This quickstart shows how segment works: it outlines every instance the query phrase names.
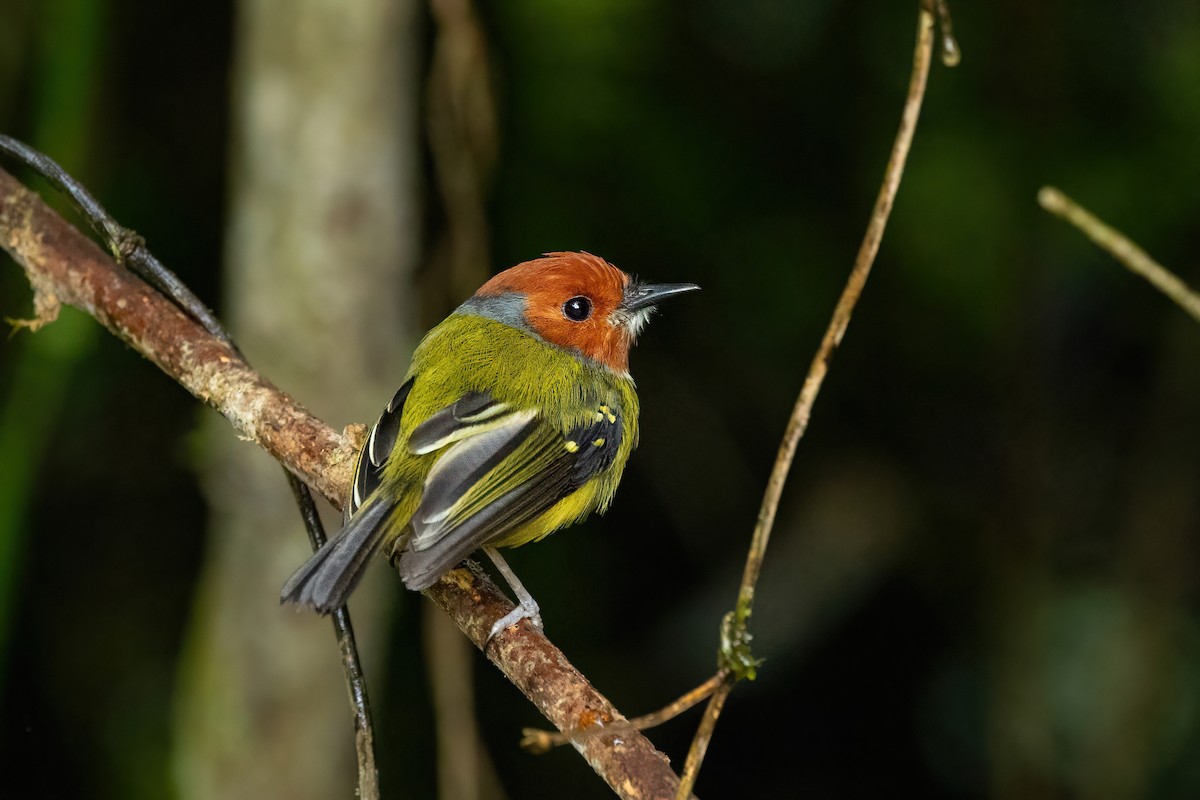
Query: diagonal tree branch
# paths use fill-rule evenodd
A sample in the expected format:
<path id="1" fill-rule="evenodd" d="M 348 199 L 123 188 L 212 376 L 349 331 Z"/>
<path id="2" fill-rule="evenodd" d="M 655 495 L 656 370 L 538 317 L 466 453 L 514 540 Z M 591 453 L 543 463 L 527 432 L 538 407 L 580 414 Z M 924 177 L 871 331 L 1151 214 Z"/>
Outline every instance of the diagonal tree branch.
<path id="1" fill-rule="evenodd" d="M 353 426 L 340 435 L 248 366 L 229 346 L 210 335 L 163 296 L 115 263 L 90 239 L 58 215 L 10 174 L 0 169 L 0 245 L 23 268 L 34 291 L 35 319 L 27 323 L 35 329 L 53 320 L 63 302 L 85 311 L 202 401 L 222 414 L 246 440 L 255 443 L 339 508 L 348 492 L 354 458 L 364 429 Z M 487 656 L 561 732 L 624 719 L 550 641 L 524 623 L 501 634 L 488 647 Z M 620 798 L 673 798 L 678 782 L 666 758 L 641 734 L 622 728 L 620 735 L 592 736 L 573 744 Z M 453 570 L 426 592 L 480 648 L 492 624 L 513 607 L 482 572 L 473 566 Z"/>
<path id="2" fill-rule="evenodd" d="M 206 305 L 148 250 L 138 234 L 121 226 L 96 200 L 89 191 L 46 155 L 12 137 L 0 135 L 0 150 L 28 166 L 71 200 L 92 228 L 108 246 L 117 262 L 128 268 L 200 324 L 203 329 L 242 356 L 241 352 L 221 323 Z M 378 800 L 379 794 L 377 769 L 375 765 L 373 728 L 365 678 L 348 609 L 343 606 L 330 615 L 342 658 L 343 669 L 354 715 L 355 745 L 358 774 L 357 794 L 360 800 Z M 327 540 L 309 486 L 285 468 L 284 472 L 303 520 L 313 551 L 318 550 Z"/>
<path id="3" fill-rule="evenodd" d="M 163 296 L 114 262 L 89 238 L 75 229 L 8 173 L 0 170 L 0 244 L 25 270 L 34 292 L 36 318 L 27 324 L 35 329 L 54 320 L 62 302 L 83 310 L 181 384 L 184 388 L 226 417 L 242 435 L 262 447 L 322 495 L 340 508 L 353 465 L 355 442 L 335 432 L 249 367 L 228 345 L 211 336 Z"/>
<path id="4" fill-rule="evenodd" d="M 1129 270 L 1145 279 L 1200 323 L 1200 294 L 1191 288 L 1179 277 L 1156 261 L 1140 247 L 1117 230 L 1106 224 L 1055 187 L 1042 187 L 1038 194 L 1038 202 L 1047 211 L 1065 220 L 1077 228 Z"/>

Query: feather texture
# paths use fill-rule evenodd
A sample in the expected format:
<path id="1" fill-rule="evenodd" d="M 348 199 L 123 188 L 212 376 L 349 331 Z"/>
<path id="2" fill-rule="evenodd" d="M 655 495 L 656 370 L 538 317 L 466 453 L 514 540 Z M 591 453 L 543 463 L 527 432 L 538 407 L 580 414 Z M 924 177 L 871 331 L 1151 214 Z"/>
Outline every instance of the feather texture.
<path id="1" fill-rule="evenodd" d="M 281 592 L 281 602 L 291 602 L 312 607 L 320 613 L 328 613 L 343 604 L 359 581 L 370 558 L 378 549 L 386 532 L 384 521 L 391 508 L 387 503 L 375 501 L 362 506 L 336 536 L 325 543 L 285 584 Z"/>
<path id="2" fill-rule="evenodd" d="M 627 458 L 638 442 L 638 403 L 632 382 L 626 374 L 547 342 L 534 331 L 514 328 L 466 306 L 431 331 L 418 346 L 405 382 L 375 424 L 357 462 L 346 527 L 288 581 L 282 597 L 326 612 L 341 603 L 353 588 L 371 554 L 380 549 L 396 562 L 407 587 L 421 590 L 483 544 L 511 548 L 537 539 L 610 505 Z"/>
<path id="3" fill-rule="evenodd" d="M 404 403 L 413 384 L 413 379 L 409 378 L 402 384 L 371 429 L 363 451 L 358 459 L 352 484 L 352 495 L 350 501 L 346 504 L 345 515 L 347 521 L 379 484 L 384 463 L 394 447 L 400 432 L 400 420 Z"/>

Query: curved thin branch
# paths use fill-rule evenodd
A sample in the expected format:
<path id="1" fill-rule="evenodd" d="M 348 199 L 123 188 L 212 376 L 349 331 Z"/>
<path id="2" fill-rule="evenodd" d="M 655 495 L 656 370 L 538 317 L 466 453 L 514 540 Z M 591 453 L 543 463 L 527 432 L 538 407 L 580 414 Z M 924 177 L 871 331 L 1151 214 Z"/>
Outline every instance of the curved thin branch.
<path id="1" fill-rule="evenodd" d="M 343 604 L 330 615 L 342 660 L 342 665 L 354 715 L 355 748 L 358 776 L 357 800 L 379 800 L 380 794 L 374 747 L 374 730 L 365 677 L 348 608 Z M 314 552 L 320 549 L 326 541 L 323 525 L 310 490 L 299 478 L 285 469 L 285 474 L 302 517 Z"/>
<path id="2" fill-rule="evenodd" d="M 727 699 L 736 683 L 736 679 L 728 678 L 721 683 L 713 693 L 710 699 L 687 754 L 680 784 L 677 790 L 676 800 L 684 800 L 694 785 L 713 735 L 717 721 Z"/>
<path id="3" fill-rule="evenodd" d="M 677 797 L 683 799 L 690 793 L 714 730 L 717 719 L 734 684 L 742 677 L 753 677 L 759 662 L 750 655 L 750 636 L 746 624 L 751 614 L 755 591 L 782 493 L 799 441 L 807 429 L 812 409 L 825 377 L 834 352 L 841 342 L 874 262 L 899 186 L 921 108 L 932 58 L 937 0 L 921 0 L 911 76 L 899 127 L 871 217 L 852 269 L 823 338 L 813 359 L 787 425 L 764 495 L 752 537 L 735 610 L 726 616 L 722 625 L 722 643 L 718 661 L 728 676 L 712 697 L 688 753 Z M 958 49 L 947 44 L 942 59 L 950 66 L 958 62 Z M 947 15 L 942 21 L 947 27 L 950 21 Z"/>
<path id="4" fill-rule="evenodd" d="M 244 438 L 258 445 L 339 508 L 348 490 L 361 427 L 338 434 L 252 369 L 226 344 L 213 337 L 164 297 L 113 262 L 93 241 L 69 224 L 11 175 L 0 169 L 0 245 L 23 267 L 35 293 L 36 326 L 53 320 L 62 302 L 84 310 L 195 396 L 225 416 Z M 545 637 L 522 624 L 495 637 L 486 655 L 558 729 L 568 731 L 599 721 L 623 721 L 623 717 Z M 665 757 L 641 733 L 591 737 L 575 746 L 621 799 L 673 797 L 678 781 Z M 513 606 L 473 564 L 471 569 L 454 569 L 426 592 L 480 648 L 491 626 Z"/>
<path id="5" fill-rule="evenodd" d="M 875 260 L 900 182 L 917 123 L 930 67 L 934 27 L 934 14 L 923 3 L 919 14 L 918 33 L 910 82 L 900 124 L 870 220 L 851 272 L 822 340 L 812 361 L 783 437 L 758 515 L 738 597 L 738 604 L 748 609 L 753 603 L 754 593 L 785 482 L 798 444 L 807 429 L 813 406 L 825 378 L 834 352 L 842 340 Z"/>

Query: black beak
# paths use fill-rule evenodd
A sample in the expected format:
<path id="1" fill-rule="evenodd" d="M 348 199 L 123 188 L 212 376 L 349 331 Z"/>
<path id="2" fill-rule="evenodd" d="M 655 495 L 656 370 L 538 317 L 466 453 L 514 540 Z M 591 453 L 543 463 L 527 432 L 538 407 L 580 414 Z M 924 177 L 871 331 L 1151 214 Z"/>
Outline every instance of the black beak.
<path id="1" fill-rule="evenodd" d="M 626 287 L 620 307 L 627 311 L 635 311 L 653 306 L 666 298 L 701 289 L 698 285 L 690 283 L 647 284 L 632 282 Z"/>

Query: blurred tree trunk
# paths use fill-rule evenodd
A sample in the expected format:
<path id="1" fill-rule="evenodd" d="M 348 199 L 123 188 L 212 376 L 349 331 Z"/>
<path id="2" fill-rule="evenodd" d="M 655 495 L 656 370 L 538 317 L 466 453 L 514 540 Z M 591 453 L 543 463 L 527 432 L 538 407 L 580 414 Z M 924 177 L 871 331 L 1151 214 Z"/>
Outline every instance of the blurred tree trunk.
<path id="1" fill-rule="evenodd" d="M 409 0 L 300 0 L 287 4 L 242 0 L 238 9 L 233 87 L 231 210 L 226 255 L 227 315 L 236 338 L 253 364 L 325 420 L 369 423 L 394 389 L 412 345 L 409 297 L 417 251 L 416 122 L 415 4 Z M 207 439 L 206 490 L 214 512 L 209 547 L 184 660 L 177 720 L 176 780 L 183 798 L 327 798 L 352 796 L 355 776 L 351 712 L 329 620 L 279 607 L 279 586 L 310 552 L 280 467 L 256 448 L 240 445 L 221 424 Z M 369 678 L 377 676 L 383 635 L 384 586 L 368 577 L 351 606 Z"/>

